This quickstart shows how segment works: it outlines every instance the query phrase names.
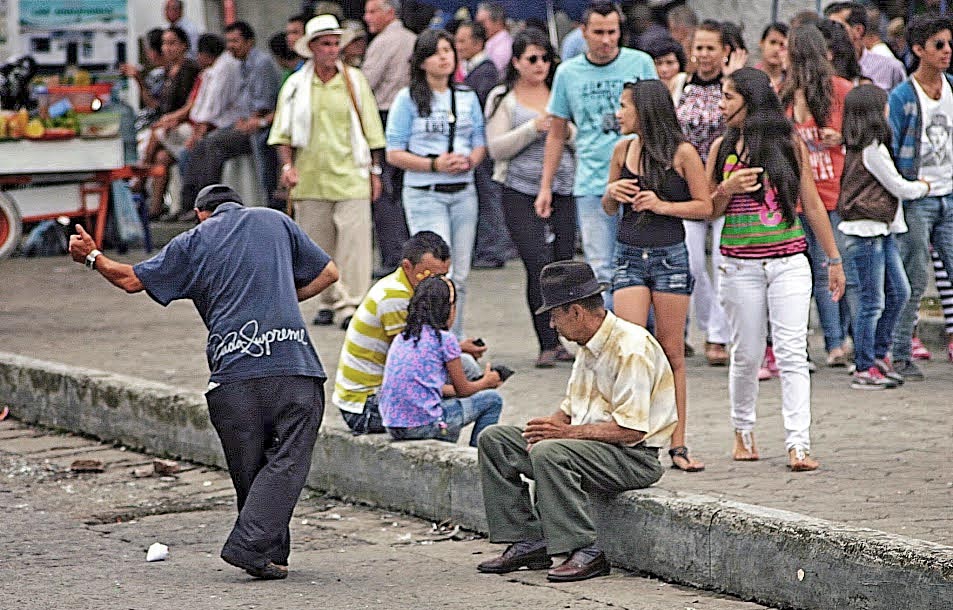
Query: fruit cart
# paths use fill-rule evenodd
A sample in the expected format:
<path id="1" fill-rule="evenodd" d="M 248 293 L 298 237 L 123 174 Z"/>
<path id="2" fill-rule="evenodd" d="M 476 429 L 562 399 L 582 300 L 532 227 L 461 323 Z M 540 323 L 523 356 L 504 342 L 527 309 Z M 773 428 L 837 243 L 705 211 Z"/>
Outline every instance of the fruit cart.
<path id="1" fill-rule="evenodd" d="M 20 242 L 23 224 L 62 217 L 81 218 L 93 229 L 94 240 L 101 245 L 107 218 L 110 186 L 125 165 L 123 143 L 119 137 L 119 115 L 111 111 L 96 112 L 109 98 L 111 86 L 107 83 L 87 86 L 51 86 L 48 97 L 41 102 L 42 117 L 30 118 L 26 110 L 0 112 L 0 258 L 8 256 Z M 46 113 L 51 101 L 69 108 L 52 120 Z"/>
<path id="2" fill-rule="evenodd" d="M 83 218 L 86 224 L 92 226 L 95 241 L 101 246 L 106 222 L 111 182 L 123 173 L 124 164 L 123 143 L 118 137 L 110 138 L 86 139 L 75 137 L 64 139 L 49 138 L 45 135 L 36 139 L 24 139 L 0 142 L 0 258 L 7 256 L 15 249 L 22 235 L 22 223 L 61 217 Z"/>

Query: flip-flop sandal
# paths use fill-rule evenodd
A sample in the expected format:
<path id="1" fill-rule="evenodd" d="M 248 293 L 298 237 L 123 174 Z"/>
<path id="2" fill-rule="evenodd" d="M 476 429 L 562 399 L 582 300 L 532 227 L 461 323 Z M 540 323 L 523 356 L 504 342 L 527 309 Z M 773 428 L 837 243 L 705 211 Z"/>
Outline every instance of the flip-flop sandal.
<path id="1" fill-rule="evenodd" d="M 671 468 L 681 470 L 685 472 L 699 472 L 704 470 L 705 466 L 695 466 L 691 465 L 691 459 L 689 456 L 689 449 L 685 446 L 672 447 L 668 452 L 672 460 Z M 675 458 L 683 458 L 689 465 L 685 467 L 680 466 L 675 462 Z"/>

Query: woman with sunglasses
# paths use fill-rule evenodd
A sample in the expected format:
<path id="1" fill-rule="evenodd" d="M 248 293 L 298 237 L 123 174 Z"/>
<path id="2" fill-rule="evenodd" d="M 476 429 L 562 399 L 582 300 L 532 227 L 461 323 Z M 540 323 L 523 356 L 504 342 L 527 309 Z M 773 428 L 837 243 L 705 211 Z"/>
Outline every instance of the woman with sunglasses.
<path id="1" fill-rule="evenodd" d="M 493 179 L 503 184 L 503 211 L 510 234 L 516 245 L 526 271 L 526 296 L 539 346 L 536 368 L 552 368 L 559 361 L 570 361 L 574 358 L 562 345 L 555 330 L 550 327 L 548 313 L 534 314 L 542 304 L 538 275 L 544 266 L 554 261 L 571 259 L 573 255 L 576 225 L 574 200 L 572 194 L 575 161 L 571 147 L 565 147 L 553 183 L 552 213 L 544 219 L 535 208 L 534 202 L 540 186 L 546 138 L 550 122 L 546 109 L 556 65 L 553 49 L 547 36 L 537 29 L 529 29 L 516 36 L 512 48 L 512 59 L 508 67 L 504 83 L 491 91 L 486 104 L 488 151 L 495 162 Z M 571 125 L 570 139 L 575 131 Z"/>
<path id="2" fill-rule="evenodd" d="M 612 284 L 614 311 L 619 317 L 645 327 L 651 306 L 655 312 L 655 334 L 671 365 L 674 377 L 678 423 L 673 433 L 669 453 L 674 468 L 689 472 L 702 471 L 705 465 L 690 458 L 686 442 L 686 385 L 684 339 L 689 302 L 694 282 L 690 271 L 683 219 L 705 219 L 712 213 L 712 206 L 703 164 L 697 152 L 681 133 L 669 90 L 661 80 L 645 80 L 624 85 L 617 116 L 623 135 L 636 134 L 638 138 L 621 140 L 615 147 L 610 165 L 607 189 L 602 201 L 605 213 L 615 216 L 621 206 L 623 212 L 618 228 L 616 250 L 616 269 Z"/>
<path id="3" fill-rule="evenodd" d="M 451 274 L 458 292 L 456 321 L 452 329 L 458 337 L 462 336 L 463 309 L 477 226 L 478 202 L 474 182 L 474 168 L 485 158 L 484 118 L 477 94 L 468 88 L 454 85 L 451 81 L 458 62 L 452 35 L 443 30 L 426 30 L 417 38 L 411 58 L 410 86 L 398 92 L 388 114 L 386 132 L 388 163 L 405 171 L 402 198 L 409 230 L 412 235 L 425 230 L 436 232 L 450 245 L 452 254 Z"/>
<path id="4" fill-rule="evenodd" d="M 729 389 L 732 422 L 735 429 L 734 460 L 749 461 L 760 459 L 753 437 L 758 393 L 758 372 L 765 348 L 766 332 L 769 325 L 780 373 L 782 393 L 781 404 L 791 471 L 805 471 L 817 469 L 820 464 L 810 457 L 810 379 L 806 354 L 808 316 L 811 294 L 811 269 L 806 256 L 807 244 L 797 209 L 799 199 L 803 206 L 803 216 L 819 240 L 827 260 L 830 291 L 835 302 L 844 294 L 845 276 L 827 212 L 818 194 L 812 174 L 807 147 L 795 136 L 767 74 L 754 68 L 744 68 L 725 78 L 720 106 L 728 127 L 724 136 L 713 143 L 707 166 L 715 216 L 726 218 L 719 247 L 724 261 L 719 267 L 721 297 L 730 328 L 731 354 Z"/>

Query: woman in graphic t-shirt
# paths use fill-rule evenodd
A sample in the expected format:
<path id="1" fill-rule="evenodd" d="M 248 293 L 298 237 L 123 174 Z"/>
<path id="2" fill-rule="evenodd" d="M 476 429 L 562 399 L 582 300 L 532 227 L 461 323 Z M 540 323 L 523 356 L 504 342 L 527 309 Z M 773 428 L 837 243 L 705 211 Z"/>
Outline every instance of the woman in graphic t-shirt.
<path id="1" fill-rule="evenodd" d="M 818 192 L 830 219 L 830 224 L 836 228 L 841 220 L 836 210 L 845 155 L 840 129 L 843 118 L 844 99 L 852 87 L 850 82 L 836 76 L 828 59 L 825 41 L 819 30 L 814 25 L 803 25 L 791 31 L 789 49 L 790 65 L 788 78 L 780 94 L 788 117 L 793 118 L 795 131 L 804 142 L 809 152 L 808 157 Z M 845 367 L 850 362 L 844 346 L 851 315 L 845 299 L 835 304 L 827 287 L 827 266 L 820 243 L 807 224 L 805 230 L 814 281 L 814 296 L 824 334 L 828 366 Z M 842 250 L 842 237 L 835 230 L 835 237 Z"/>
<path id="2" fill-rule="evenodd" d="M 729 320 L 731 346 L 729 389 L 732 422 L 735 429 L 734 460 L 747 461 L 759 459 L 753 435 L 758 387 L 758 371 L 765 345 L 768 324 L 781 374 L 782 410 L 790 468 L 794 471 L 816 470 L 818 463 L 810 457 L 810 380 L 806 355 L 807 326 L 811 284 L 806 241 L 797 209 L 799 198 L 804 207 L 804 216 L 823 248 L 829 268 L 829 288 L 835 301 L 843 295 L 845 280 L 839 253 L 826 210 L 817 193 L 809 164 L 807 147 L 795 136 L 766 74 L 753 68 L 744 68 L 725 78 L 721 108 L 727 118 L 727 133 L 712 144 L 707 170 L 713 197 L 714 215 L 726 217 L 719 247 L 724 260 L 719 269 L 722 302 Z"/>
<path id="3" fill-rule="evenodd" d="M 462 336 L 463 306 L 477 226 L 478 204 L 474 181 L 474 169 L 486 156 L 483 113 L 478 98 L 471 89 L 454 86 L 451 78 L 456 68 L 457 58 L 452 36 L 444 30 L 427 30 L 418 37 L 411 58 L 411 85 L 399 91 L 389 111 L 386 132 L 388 162 L 405 171 L 402 198 L 409 230 L 412 235 L 423 230 L 432 230 L 450 244 L 452 254 L 451 276 L 458 290 L 457 315 L 453 330 L 458 337 Z"/>

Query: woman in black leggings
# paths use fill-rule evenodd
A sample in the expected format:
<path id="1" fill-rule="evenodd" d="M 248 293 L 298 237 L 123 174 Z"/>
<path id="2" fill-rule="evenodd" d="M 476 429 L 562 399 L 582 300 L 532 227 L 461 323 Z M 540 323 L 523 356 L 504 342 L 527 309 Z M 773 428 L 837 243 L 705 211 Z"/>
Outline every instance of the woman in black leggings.
<path id="1" fill-rule="evenodd" d="M 572 361 L 572 357 L 559 341 L 557 333 L 549 327 L 548 314 L 535 314 L 542 303 L 539 287 L 539 272 L 550 262 L 572 258 L 575 239 L 575 206 L 572 196 L 574 157 L 570 147 L 565 148 L 553 185 L 553 202 L 551 211 L 534 209 L 534 203 L 541 180 L 545 143 L 550 121 L 546 111 L 556 62 L 553 49 L 545 35 L 537 30 L 530 29 L 518 34 L 513 43 L 513 55 L 504 83 L 490 92 L 486 106 L 486 134 L 489 153 L 495 162 L 494 179 L 503 184 L 503 210 L 510 234 L 517 247 L 527 273 L 527 299 L 539 345 L 540 353 L 535 365 L 539 368 L 551 368 L 559 361 Z"/>

